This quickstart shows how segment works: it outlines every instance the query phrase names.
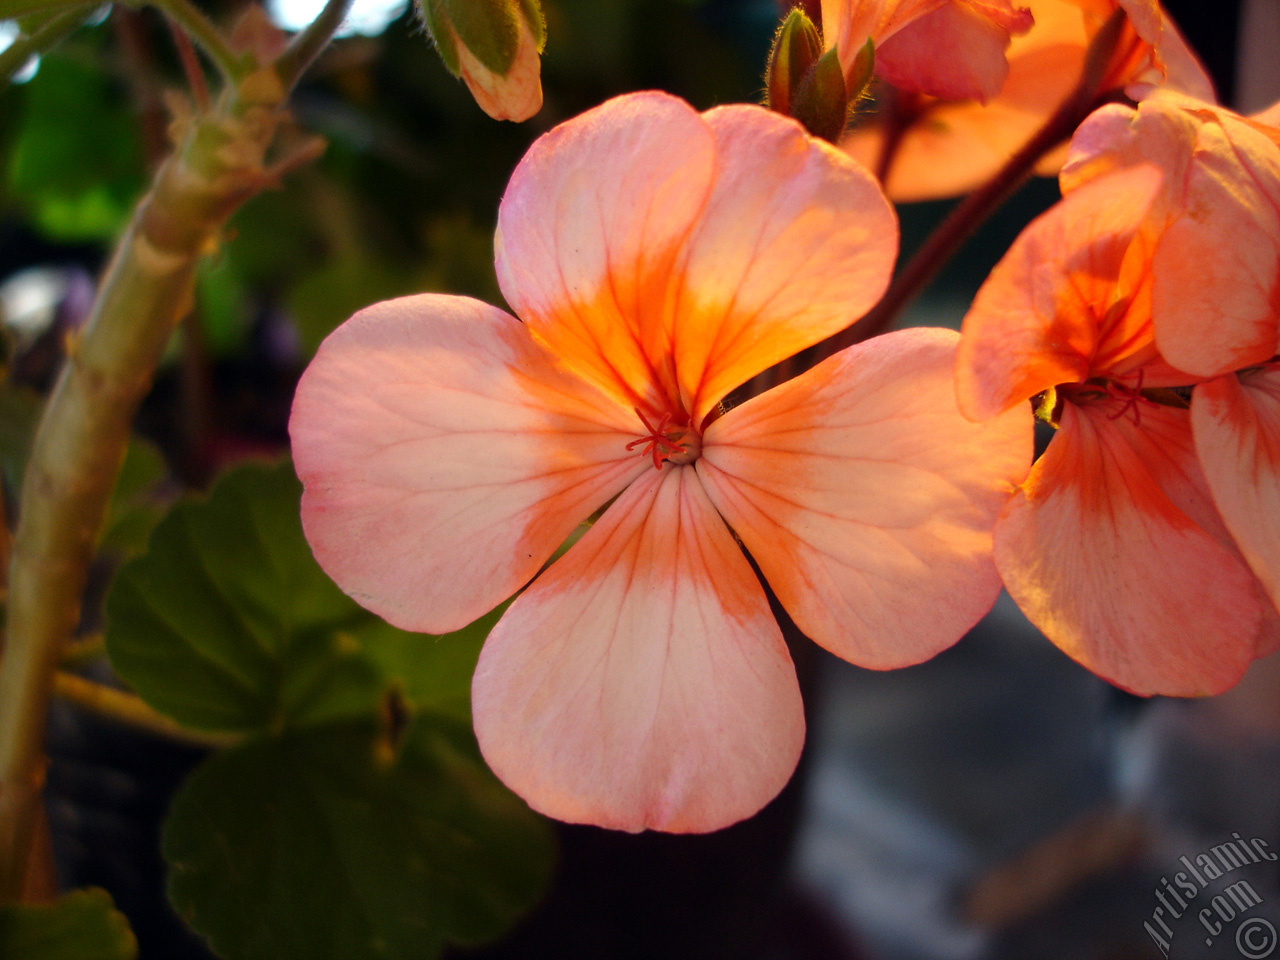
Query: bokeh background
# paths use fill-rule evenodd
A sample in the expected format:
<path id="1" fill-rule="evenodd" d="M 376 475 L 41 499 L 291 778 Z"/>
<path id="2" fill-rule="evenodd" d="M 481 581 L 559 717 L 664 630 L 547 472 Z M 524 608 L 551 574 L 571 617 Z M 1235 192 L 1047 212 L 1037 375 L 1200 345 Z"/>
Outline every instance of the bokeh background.
<path id="1" fill-rule="evenodd" d="M 709 837 L 623 836 L 585 827 L 559 828 L 561 857 L 552 893 L 503 943 L 465 956 L 498 957 L 1002 960 L 1160 957 L 1161 951 L 1144 929 L 1180 856 L 1192 856 L 1239 833 L 1280 847 L 1280 657 L 1258 663 L 1237 690 L 1211 701 L 1139 700 L 1116 691 L 1060 654 L 1005 600 L 957 647 L 922 666 L 885 674 L 859 670 L 807 646 L 794 650 L 810 706 L 810 740 L 796 780 L 759 818 Z M 324 158 L 253 201 L 235 218 L 227 244 L 202 268 L 197 301 L 140 416 L 139 431 L 153 443 L 165 491 L 204 487 L 228 463 L 283 452 L 293 383 L 321 338 L 359 307 L 392 296 L 435 289 L 502 303 L 492 268 L 492 231 L 506 178 L 531 141 L 554 124 L 621 92 L 658 87 L 702 107 L 761 99 L 763 66 L 780 9 L 776 0 L 543 0 L 548 23 L 543 112 L 523 126 L 491 122 L 442 66 L 403 3 L 359 0 L 349 34 L 326 53 L 294 100 L 298 125 L 330 141 Z M 165 91 L 182 80 L 165 28 L 151 13 L 118 7 L 66 42 L 0 96 L 0 312 L 11 378 L 0 396 L 0 465 L 10 497 L 39 401 L 59 363 L 66 336 L 84 319 L 106 253 L 167 145 Z M 209 955 L 166 907 L 156 831 L 172 790 L 202 753 L 135 734 L 62 705 L 54 711 L 49 801 L 60 880 L 67 886 L 104 885 L 134 924 L 145 960 L 201 960 Z M 1214 76 L 1223 102 L 1255 110 L 1280 97 L 1280 4 L 1275 0 L 1170 0 L 1165 4 Z M 906 322 L 956 326 L 973 292 L 1023 224 L 1057 197 L 1053 181 L 1031 183 L 967 245 L 911 310 Z M 1175 925 L 1170 956 L 1238 957 L 1230 929 L 1212 943 L 1191 914 Z M 1264 863 L 1244 873 L 1264 900 L 1252 912 L 1280 927 L 1280 872 Z M 943 202 L 902 208 L 904 253 L 916 246 L 949 207 Z M 269 9 L 284 27 L 306 22 L 309 10 L 287 0 Z M 214 17 L 232 18 L 236 4 L 208 4 Z"/>

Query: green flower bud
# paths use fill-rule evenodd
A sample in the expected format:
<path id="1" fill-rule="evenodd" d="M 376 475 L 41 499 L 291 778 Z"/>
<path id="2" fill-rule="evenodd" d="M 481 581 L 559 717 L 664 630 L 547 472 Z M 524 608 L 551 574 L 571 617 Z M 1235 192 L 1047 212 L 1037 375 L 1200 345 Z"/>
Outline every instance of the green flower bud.
<path id="1" fill-rule="evenodd" d="M 801 122 L 811 134 L 834 143 L 838 141 L 847 123 L 849 100 L 837 51 L 833 48 L 819 58 L 800 83 L 792 103 L 791 115 Z"/>
<path id="2" fill-rule="evenodd" d="M 780 26 L 775 36 L 767 66 L 767 86 L 768 106 L 777 112 L 790 115 L 794 97 L 802 81 L 822 54 L 822 41 L 817 27 L 799 7 L 792 9 Z"/>
<path id="3" fill-rule="evenodd" d="M 414 0 L 420 19 L 433 39 L 443 61 L 450 72 L 464 80 L 482 109 L 496 119 L 524 120 L 536 113 L 542 104 L 539 55 L 545 46 L 545 23 L 538 0 Z"/>

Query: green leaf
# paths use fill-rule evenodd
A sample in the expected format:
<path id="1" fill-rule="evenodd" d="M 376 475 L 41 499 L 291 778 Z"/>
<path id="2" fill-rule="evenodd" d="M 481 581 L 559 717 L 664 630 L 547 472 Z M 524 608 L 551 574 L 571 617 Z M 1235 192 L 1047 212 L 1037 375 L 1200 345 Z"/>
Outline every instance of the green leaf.
<path id="1" fill-rule="evenodd" d="M 251 312 L 245 285 L 233 261 L 226 256 L 203 260 L 198 269 L 196 280 L 197 301 L 203 334 L 209 352 L 217 357 L 233 354 L 245 348 L 249 332 L 248 318 Z"/>
<path id="2" fill-rule="evenodd" d="M 329 333 L 358 310 L 378 301 L 413 293 L 422 288 L 411 277 L 387 264 L 370 257 L 359 256 L 339 259 L 322 266 L 298 282 L 290 292 L 287 303 L 304 349 L 312 354 Z"/>
<path id="3" fill-rule="evenodd" d="M 503 604 L 487 615 L 454 633 L 438 637 L 408 633 L 375 618 L 353 631 L 353 638 L 365 654 L 396 687 L 410 706 L 419 710 L 429 710 L 470 723 L 470 684 L 483 642 L 508 605 Z"/>
<path id="4" fill-rule="evenodd" d="M 456 77 L 460 75 L 460 65 L 454 33 L 445 17 L 442 0 L 415 0 L 415 6 L 423 26 L 433 41 L 440 56 L 449 72 Z"/>
<path id="5" fill-rule="evenodd" d="M 168 509 L 168 500 L 159 489 L 168 474 L 164 459 L 157 448 L 148 441 L 133 438 L 129 444 L 108 510 L 100 545 L 126 557 L 137 554 L 144 549 L 149 535 Z"/>
<path id="6" fill-rule="evenodd" d="M 30 207 L 36 223 L 45 234 L 60 240 L 111 239 L 122 226 L 143 186 L 143 168 L 137 119 L 126 100 L 97 69 L 66 57 L 44 57 L 41 70 L 26 87 L 21 127 L 10 158 L 8 176 L 10 189 Z"/>
<path id="7" fill-rule="evenodd" d="M 110 896 L 100 888 L 69 892 L 53 904 L 31 905 L 11 905 L 0 908 L 0 957 L 16 960 L 134 960 L 138 953 L 136 941 L 123 914 L 115 910 Z"/>
<path id="8" fill-rule="evenodd" d="M 390 626 L 343 595 L 314 561 L 299 521 L 301 487 L 288 463 L 247 465 L 228 472 L 216 483 L 208 499 L 179 503 L 156 526 L 145 554 L 121 566 L 106 597 L 105 645 L 115 669 L 150 705 L 183 724 L 196 729 L 249 733 L 317 725 L 343 718 L 375 717 L 389 688 L 396 687 L 410 707 L 468 722 L 470 681 L 481 645 L 503 607 L 455 633 L 439 637 L 409 633 Z"/>
<path id="9" fill-rule="evenodd" d="M 472 945 L 497 936 L 539 897 L 550 872 L 554 851 L 547 826 L 495 780 L 479 760 L 466 725 L 436 717 L 411 723 L 397 752 L 372 724 L 339 724 L 253 741 L 212 757 L 192 775 L 173 802 L 162 846 L 171 868 L 169 893 L 180 914 L 227 960 L 367 960 L 419 960 L 438 956 L 445 942 Z"/>
<path id="10" fill-rule="evenodd" d="M 106 599 L 106 644 L 114 668 L 149 704 L 184 724 L 197 729 L 244 732 L 315 723 L 374 712 L 385 683 L 350 638 L 350 631 L 371 617 L 337 589 L 314 562 L 298 521 L 300 486 L 287 462 L 273 466 L 251 465 L 229 472 L 216 484 L 208 500 L 179 503 L 156 527 L 146 553 L 121 567 Z"/>

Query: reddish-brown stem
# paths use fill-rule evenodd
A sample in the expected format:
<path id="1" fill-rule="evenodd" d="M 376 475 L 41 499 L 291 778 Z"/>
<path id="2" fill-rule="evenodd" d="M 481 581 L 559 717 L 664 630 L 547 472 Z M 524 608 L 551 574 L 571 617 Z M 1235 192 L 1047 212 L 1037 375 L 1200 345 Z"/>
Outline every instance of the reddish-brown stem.
<path id="1" fill-rule="evenodd" d="M 200 113 L 207 112 L 211 101 L 206 78 L 197 56 L 193 43 L 181 26 L 172 20 L 167 21 L 194 101 Z"/>
<path id="2" fill-rule="evenodd" d="M 874 174 L 887 193 L 890 174 L 904 136 L 911 126 L 921 118 L 922 112 L 916 104 L 909 105 L 904 102 L 904 93 L 888 87 L 883 97 L 886 103 L 882 122 L 884 135 L 877 158 Z"/>
<path id="3" fill-rule="evenodd" d="M 959 203 L 926 241 L 891 284 L 881 301 L 859 321 L 810 349 L 804 365 L 806 369 L 852 344 L 868 339 L 890 327 L 910 301 L 921 292 L 938 270 L 1004 201 L 1023 184 L 1043 156 L 1069 138 L 1088 115 L 1117 94 L 1102 87 L 1126 21 L 1120 9 L 1101 28 L 1090 46 L 1080 81 L 1035 135 L 1017 151 L 993 178 Z"/>

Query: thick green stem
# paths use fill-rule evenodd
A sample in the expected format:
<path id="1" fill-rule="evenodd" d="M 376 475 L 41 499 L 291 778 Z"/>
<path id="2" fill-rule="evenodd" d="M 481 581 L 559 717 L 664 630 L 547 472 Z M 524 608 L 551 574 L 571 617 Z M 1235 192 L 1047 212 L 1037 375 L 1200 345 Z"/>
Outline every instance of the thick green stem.
<path id="1" fill-rule="evenodd" d="M 22 487 L 20 517 L 13 545 L 6 641 L 0 668 L 0 904 L 18 898 L 44 776 L 44 727 L 55 667 L 76 626 L 89 563 L 139 403 L 147 391 L 166 342 L 192 303 L 195 268 L 201 257 L 216 248 L 223 225 L 233 211 L 274 177 L 265 166 L 265 153 L 282 118 L 282 89 L 268 69 L 227 94 L 208 115 L 184 121 L 177 150 L 159 169 L 151 192 L 142 200 L 107 269 L 92 314 L 70 351 L 37 431 Z"/>

